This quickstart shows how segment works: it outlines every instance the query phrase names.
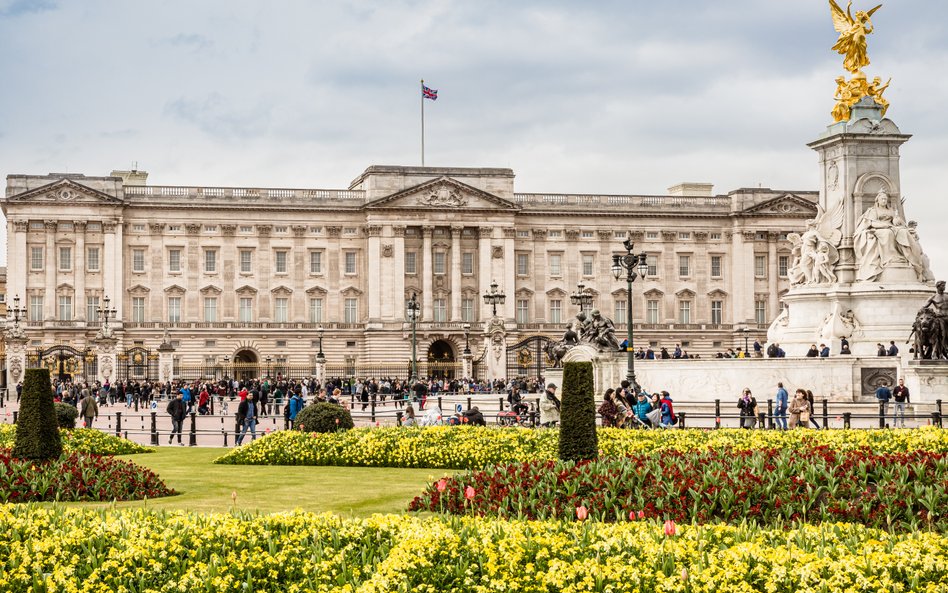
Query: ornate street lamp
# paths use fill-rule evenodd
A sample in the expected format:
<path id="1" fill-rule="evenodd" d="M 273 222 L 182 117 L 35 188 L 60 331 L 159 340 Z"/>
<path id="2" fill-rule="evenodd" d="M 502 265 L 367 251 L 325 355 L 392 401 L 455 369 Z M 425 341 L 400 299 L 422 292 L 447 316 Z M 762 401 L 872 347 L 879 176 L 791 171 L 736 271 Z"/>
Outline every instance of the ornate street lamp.
<path id="1" fill-rule="evenodd" d="M 411 297 L 406 304 L 406 316 L 411 324 L 412 334 L 412 340 L 411 344 L 412 348 L 411 361 L 411 375 L 409 383 L 413 386 L 417 378 L 416 334 L 416 325 L 420 315 L 421 306 L 418 302 L 416 293 L 413 292 Z"/>
<path id="2" fill-rule="evenodd" d="M 613 254 L 612 272 L 616 280 L 620 280 L 624 270 L 626 275 L 627 287 L 627 371 L 626 378 L 636 393 L 641 389 L 636 380 L 634 370 L 633 326 L 632 311 L 632 284 L 637 277 L 645 278 L 648 270 L 647 257 L 646 253 L 634 254 L 633 247 L 632 234 L 630 230 L 623 244 L 626 251 L 626 255 Z"/>
<path id="3" fill-rule="evenodd" d="M 742 330 L 744 337 L 745 343 L 744 352 L 744 356 L 749 358 L 748 345 L 748 336 L 750 329 L 745 325 Z"/>
<path id="4" fill-rule="evenodd" d="M 270 371 L 272 358 L 268 354 L 265 358 L 266 368 L 266 376 L 269 380 L 270 376 Z"/>
<path id="5" fill-rule="evenodd" d="M 506 303 L 505 302 L 506 295 L 502 292 L 498 290 L 498 284 L 493 280 L 490 286 L 490 291 L 484 294 L 483 297 L 485 304 L 492 305 L 492 313 L 495 318 L 497 315 L 497 305 Z"/>
<path id="6" fill-rule="evenodd" d="M 13 298 L 13 307 L 8 309 L 8 313 L 13 315 L 13 331 L 14 335 L 19 334 L 19 322 L 22 316 L 25 319 L 26 309 L 20 307 L 20 299 L 18 295 Z"/>
<path id="7" fill-rule="evenodd" d="M 326 362 L 326 356 L 323 352 L 323 334 L 326 333 L 326 329 L 320 324 L 316 329 L 316 335 L 319 336 L 319 352 L 316 353 L 316 362 L 321 364 Z"/>
<path id="8" fill-rule="evenodd" d="M 116 308 L 110 308 L 110 298 L 106 295 L 103 300 L 103 306 L 98 309 L 97 312 L 102 318 L 102 332 L 103 336 L 109 336 L 109 320 L 116 315 Z"/>
<path id="9" fill-rule="evenodd" d="M 470 355 L 471 351 L 469 345 L 469 338 L 471 327 L 471 323 L 464 323 L 462 327 L 464 331 L 465 339 L 465 348 L 463 354 L 466 355 Z"/>
<path id="10" fill-rule="evenodd" d="M 577 291 L 570 295 L 571 304 L 579 306 L 581 311 L 584 311 L 591 306 L 593 299 L 593 294 L 589 291 L 587 291 L 584 283 L 580 281 L 577 284 Z"/>

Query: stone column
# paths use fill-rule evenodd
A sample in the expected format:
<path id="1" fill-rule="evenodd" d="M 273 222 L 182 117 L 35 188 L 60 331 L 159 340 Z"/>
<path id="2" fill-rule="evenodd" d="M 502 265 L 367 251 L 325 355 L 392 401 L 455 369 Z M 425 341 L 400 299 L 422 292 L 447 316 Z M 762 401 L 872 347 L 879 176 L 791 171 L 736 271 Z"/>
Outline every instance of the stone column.
<path id="1" fill-rule="evenodd" d="M 26 292 L 26 281 L 30 265 L 26 242 L 29 223 L 25 221 L 13 221 L 8 224 L 9 239 L 8 244 L 11 248 L 8 258 L 7 293 L 9 299 L 10 295 L 19 296 L 24 299 L 25 307 L 29 307 L 29 298 Z"/>
<path id="2" fill-rule="evenodd" d="M 46 241 L 45 253 L 45 294 L 46 312 L 45 319 L 57 319 L 56 287 L 56 278 L 57 256 L 55 252 L 55 237 L 58 223 L 54 220 L 45 220 Z"/>
<path id="3" fill-rule="evenodd" d="M 504 305 L 504 317 L 507 319 L 515 319 L 516 295 L 516 266 L 515 243 L 516 229 L 512 228 L 504 228 L 504 240 L 503 244 L 504 262 L 504 277 L 502 285 L 506 295 L 506 299 Z"/>
<path id="4" fill-rule="evenodd" d="M 506 333 L 504 329 L 503 320 L 498 318 L 492 318 L 484 337 L 484 347 L 487 351 L 486 355 L 487 363 L 487 380 L 490 381 L 501 378 L 507 378 L 506 359 L 506 350 L 507 346 L 506 337 Z"/>
<path id="5" fill-rule="evenodd" d="M 367 256 L 368 272 L 367 284 L 368 300 L 368 319 L 370 323 L 379 321 L 381 317 L 381 295 L 382 291 L 381 274 L 381 236 L 382 227 L 378 225 L 370 225 L 365 228 L 368 239 L 368 252 Z"/>
<path id="6" fill-rule="evenodd" d="M 8 393 L 15 393 L 16 384 L 23 379 L 25 369 L 27 368 L 27 363 L 26 359 L 28 339 L 22 329 L 15 330 L 11 329 L 7 334 L 6 338 L 7 378 Z"/>
<path id="7" fill-rule="evenodd" d="M 86 265 L 85 250 L 85 236 L 86 221 L 73 221 L 76 237 L 76 244 L 74 256 L 74 267 L 76 310 L 75 318 L 80 321 L 86 321 L 86 309 L 85 304 L 86 300 L 85 289 L 85 269 Z"/>
<path id="8" fill-rule="evenodd" d="M 432 249 L 432 237 L 434 226 L 422 226 L 423 242 L 422 253 L 423 295 L 422 320 L 433 320 L 433 284 Z"/>
<path id="9" fill-rule="evenodd" d="M 478 277 L 479 293 L 477 297 L 481 313 L 478 317 L 478 319 L 486 320 L 490 318 L 492 313 L 491 306 L 483 303 L 483 295 L 488 292 L 492 279 L 491 238 L 493 230 L 492 227 L 478 227 L 478 234 L 479 238 L 478 247 L 479 264 L 478 265 Z"/>
<path id="10" fill-rule="evenodd" d="M 464 226 L 454 225 L 451 229 L 452 242 L 451 249 L 451 313 L 450 320 L 454 322 L 460 321 L 461 316 L 461 237 Z"/>
<path id="11" fill-rule="evenodd" d="M 123 224 L 115 224 L 115 232 L 116 261 L 113 279 L 113 283 L 109 289 L 112 300 L 112 306 L 115 310 L 115 329 L 121 328 L 124 318 L 123 309 L 124 311 L 124 262 L 123 255 L 124 251 Z"/>
<path id="12" fill-rule="evenodd" d="M 117 271 L 122 264 L 121 254 L 117 252 L 120 245 L 116 246 L 116 230 L 117 224 L 114 222 L 103 222 L 103 231 L 104 249 L 103 258 L 100 264 L 102 272 L 103 284 L 103 296 L 108 296 L 116 308 L 116 321 L 120 320 L 116 301 L 120 300 L 120 295 L 114 293 L 115 279 Z M 99 367 L 101 371 L 102 364 L 100 359 Z"/>
<path id="13" fill-rule="evenodd" d="M 115 375 L 115 371 L 117 362 L 116 358 L 116 349 L 117 339 L 111 336 L 102 336 L 101 334 L 94 340 L 98 361 L 98 379 L 102 383 L 112 380 Z"/>
<path id="14" fill-rule="evenodd" d="M 404 321 L 406 317 L 405 306 L 405 244 L 404 239 L 406 228 L 404 225 L 393 226 L 394 237 L 393 244 L 394 259 L 393 264 L 393 316 L 396 321 Z"/>
<path id="15" fill-rule="evenodd" d="M 173 357 L 175 350 L 166 335 L 164 341 L 158 346 L 158 355 L 159 359 L 158 366 L 158 378 L 161 383 L 167 382 L 173 380 Z"/>
<path id="16" fill-rule="evenodd" d="M 779 277 L 778 272 L 777 243 L 779 235 L 777 232 L 768 232 L 768 313 L 770 317 L 775 317 L 776 313 L 779 309 L 778 289 Z M 754 319 L 752 313 L 748 319 Z"/>
<path id="17" fill-rule="evenodd" d="M 533 264 L 534 302 L 534 319 L 538 322 L 543 321 L 549 324 L 548 311 L 548 298 L 546 292 L 546 287 L 549 280 L 549 274 L 547 268 L 547 256 L 545 248 L 545 241 L 547 234 L 547 230 L 542 228 L 534 228 L 532 232 L 533 242 Z"/>

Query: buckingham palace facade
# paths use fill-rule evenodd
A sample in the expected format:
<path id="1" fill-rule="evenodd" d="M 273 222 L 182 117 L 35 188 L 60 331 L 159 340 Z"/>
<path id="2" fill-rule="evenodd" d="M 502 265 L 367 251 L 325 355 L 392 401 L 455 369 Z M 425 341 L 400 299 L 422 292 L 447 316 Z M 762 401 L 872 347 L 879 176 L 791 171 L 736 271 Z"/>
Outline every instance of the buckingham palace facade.
<path id="1" fill-rule="evenodd" d="M 816 215 L 817 192 L 743 188 L 715 196 L 709 184 L 684 183 L 669 189 L 668 195 L 517 194 L 512 169 L 370 166 L 345 189 L 282 189 L 148 185 L 145 171 L 116 171 L 102 178 L 77 174 L 9 175 L 2 205 L 8 232 L 7 300 L 20 296 L 27 347 L 38 351 L 62 343 L 83 350 L 95 339 L 106 297 L 116 312 L 111 324 L 121 352 L 136 347 L 151 351 L 170 336 L 177 365 L 219 364 L 221 360 L 292 365 L 309 365 L 321 344 L 328 364 L 370 365 L 410 360 L 411 324 L 406 322 L 406 302 L 415 293 L 422 309 L 417 328 L 418 358 L 457 361 L 466 345 L 465 325 L 475 359 L 484 353 L 483 328 L 494 315 L 482 297 L 494 282 L 507 298 L 497 311 L 512 341 L 536 335 L 561 338 L 565 324 L 577 311 L 569 299 L 580 282 L 593 296 L 593 306 L 615 321 L 620 341 L 626 332 L 628 298 L 632 299 L 636 345 L 676 346 L 703 356 L 765 336 L 768 323 L 778 313 L 780 294 L 787 289 L 791 247 L 786 234 L 803 230 L 805 220 Z M 648 274 L 627 294 L 626 280 L 616 281 L 609 268 L 630 230 L 638 253 L 648 253 Z"/>

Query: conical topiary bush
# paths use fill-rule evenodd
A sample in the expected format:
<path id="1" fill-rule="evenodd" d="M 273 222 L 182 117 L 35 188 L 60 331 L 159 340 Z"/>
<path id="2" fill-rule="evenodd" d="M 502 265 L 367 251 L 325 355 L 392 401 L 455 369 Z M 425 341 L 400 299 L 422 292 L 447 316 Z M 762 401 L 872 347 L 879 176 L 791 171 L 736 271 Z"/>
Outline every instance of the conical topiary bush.
<path id="1" fill-rule="evenodd" d="M 596 413 L 594 393 L 593 367 L 591 362 L 573 362 L 564 364 L 559 447 L 559 459 L 576 461 L 588 459 L 596 459 L 598 455 L 598 439 L 596 429 Z"/>
<path id="2" fill-rule="evenodd" d="M 56 459 L 63 453 L 57 418 L 53 403 L 49 370 L 44 368 L 26 369 L 16 428 L 16 438 L 12 456 L 22 459 Z"/>

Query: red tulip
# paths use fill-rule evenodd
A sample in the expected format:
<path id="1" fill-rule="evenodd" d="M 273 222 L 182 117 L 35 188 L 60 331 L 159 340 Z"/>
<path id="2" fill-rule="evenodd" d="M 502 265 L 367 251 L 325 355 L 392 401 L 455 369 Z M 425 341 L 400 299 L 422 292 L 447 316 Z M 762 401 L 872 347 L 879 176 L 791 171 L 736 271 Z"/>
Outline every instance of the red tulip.
<path id="1" fill-rule="evenodd" d="M 645 517 L 645 515 L 644 510 L 639 510 L 637 513 L 637 518 L 640 519 L 644 519 Z"/>
<path id="2" fill-rule="evenodd" d="M 578 520 L 583 521 L 588 517 L 588 512 L 587 508 L 583 505 L 576 507 L 576 515 Z"/>
<path id="3" fill-rule="evenodd" d="M 473 487 L 471 486 L 467 486 L 465 490 L 465 497 L 469 500 L 473 499 L 475 495 L 475 491 Z"/>
<path id="4" fill-rule="evenodd" d="M 666 520 L 664 523 L 664 532 L 666 536 L 676 536 L 676 525 L 674 521 L 670 520 Z"/>
<path id="5" fill-rule="evenodd" d="M 444 492 L 447 486 L 447 481 L 445 478 L 441 478 L 436 484 L 436 488 L 438 492 Z"/>
<path id="6" fill-rule="evenodd" d="M 340 419 L 338 418 L 335 419 L 335 423 L 337 426 L 340 422 Z"/>

